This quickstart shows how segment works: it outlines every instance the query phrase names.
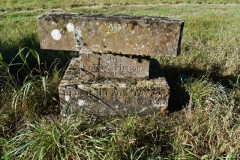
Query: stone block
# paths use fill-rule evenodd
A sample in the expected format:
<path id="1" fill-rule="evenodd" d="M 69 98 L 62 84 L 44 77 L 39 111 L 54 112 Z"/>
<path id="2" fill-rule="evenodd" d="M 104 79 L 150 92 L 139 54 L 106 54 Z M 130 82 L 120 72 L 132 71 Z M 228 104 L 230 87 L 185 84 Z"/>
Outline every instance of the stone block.
<path id="1" fill-rule="evenodd" d="M 138 79 L 106 79 L 104 78 L 95 82 L 87 82 L 81 79 L 78 75 L 80 70 L 76 70 L 75 67 L 70 65 L 65 74 L 59 86 L 59 94 L 61 102 L 62 110 L 62 114 L 66 115 L 79 112 L 80 110 L 84 110 L 85 112 L 90 113 L 101 115 L 114 115 L 123 112 L 130 114 L 139 113 L 142 115 L 157 113 L 161 111 L 166 109 L 168 105 L 168 101 L 170 92 L 169 87 L 164 77 L 160 77 L 148 80 Z"/>
<path id="2" fill-rule="evenodd" d="M 145 79 L 149 78 L 149 67 L 150 57 L 145 57 L 133 55 L 112 54 L 90 53 L 80 53 L 79 58 L 72 61 L 71 65 L 77 66 L 76 67 L 76 69 L 80 69 L 80 73 L 79 76 L 83 80 L 96 80 L 104 77 L 109 78 L 119 78 L 124 79 L 122 78 L 133 79 L 138 79 L 142 78 Z"/>
<path id="3" fill-rule="evenodd" d="M 109 52 L 133 55 L 158 56 L 176 56 L 180 53 L 180 49 L 184 20 L 172 18 L 154 17 L 142 17 L 118 15 L 111 16 L 99 14 L 80 14 L 58 13 L 47 13 L 38 17 L 38 28 L 40 36 L 40 44 L 42 49 L 64 50 L 75 51 L 81 51 L 105 53 Z"/>

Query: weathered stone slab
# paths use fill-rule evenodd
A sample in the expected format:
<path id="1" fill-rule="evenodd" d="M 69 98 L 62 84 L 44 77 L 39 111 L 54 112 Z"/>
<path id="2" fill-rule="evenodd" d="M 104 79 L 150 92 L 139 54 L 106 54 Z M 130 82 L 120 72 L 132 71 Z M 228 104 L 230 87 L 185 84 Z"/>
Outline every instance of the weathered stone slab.
<path id="1" fill-rule="evenodd" d="M 120 112 L 125 112 L 131 114 L 139 111 L 141 115 L 144 115 L 152 113 L 156 113 L 166 109 L 168 104 L 169 94 L 169 87 L 164 77 L 160 77 L 149 80 L 130 79 L 126 80 L 122 79 L 102 79 L 95 82 L 88 81 L 82 80 L 82 78 L 78 76 L 80 71 L 81 70 L 76 69 L 74 65 L 69 65 L 69 66 L 59 86 L 59 95 L 61 100 L 62 114 L 65 115 L 78 112 L 82 109 L 87 112 L 96 114 L 105 115 L 112 115 L 116 114 Z M 71 64 L 74 64 L 77 59 L 77 58 L 72 60 Z M 156 66 L 155 64 L 152 66 Z"/>
<path id="2" fill-rule="evenodd" d="M 133 55 L 129 55 L 109 54 L 104 54 L 98 53 L 100 54 L 88 53 L 81 53 L 78 59 L 73 60 L 71 64 L 69 65 L 73 65 L 76 66 L 76 69 L 80 69 L 80 73 L 79 76 L 83 80 L 94 80 L 98 79 L 102 77 L 111 78 L 119 78 L 138 79 L 142 78 L 146 79 L 149 78 L 149 67 L 150 57 L 145 57 Z"/>
<path id="3" fill-rule="evenodd" d="M 38 26 L 40 37 L 40 44 L 42 49 L 64 50 L 77 51 L 97 52 L 104 53 L 108 52 L 135 55 L 160 56 L 177 56 L 180 52 L 180 46 L 184 21 L 185 20 L 171 18 L 149 17 L 119 16 L 121 15 L 110 16 L 98 14 L 80 14 L 58 13 L 47 13 L 38 17 Z"/>
<path id="4" fill-rule="evenodd" d="M 102 115 L 114 115 L 118 113 L 123 112 L 130 114 L 137 113 L 137 112 L 143 115 L 157 113 L 167 108 L 169 96 L 169 89 L 166 83 L 165 77 L 153 80 L 141 80 L 135 85 L 118 81 L 119 82 L 113 82 L 111 81 L 99 83 L 86 84 L 70 85 L 65 86 L 61 84 L 59 87 L 59 94 L 61 99 L 62 113 L 64 115 L 72 114 L 73 113 L 78 113 L 82 109 L 88 113 L 92 113 Z M 149 88 L 141 86 L 141 83 L 149 85 Z M 110 83 L 108 85 L 104 83 Z"/>
<path id="5" fill-rule="evenodd" d="M 63 78 L 64 79 L 78 79 L 86 82 L 89 81 L 93 81 L 98 80 L 102 78 L 106 78 L 135 79 L 148 79 L 149 75 L 150 57 L 146 57 L 144 58 L 136 56 L 130 56 L 111 54 L 96 54 L 91 53 L 87 54 L 80 54 L 80 58 L 73 58 L 70 63 Z"/>

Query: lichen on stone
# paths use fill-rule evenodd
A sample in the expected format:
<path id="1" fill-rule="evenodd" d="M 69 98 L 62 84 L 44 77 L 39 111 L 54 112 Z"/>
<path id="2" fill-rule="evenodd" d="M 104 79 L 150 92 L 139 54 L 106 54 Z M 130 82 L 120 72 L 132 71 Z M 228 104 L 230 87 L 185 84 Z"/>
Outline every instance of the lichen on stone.
<path id="1" fill-rule="evenodd" d="M 140 88 L 144 88 L 151 89 L 152 88 L 154 83 L 152 81 L 144 80 L 140 80 L 142 81 L 138 81 L 136 85 L 136 87 Z"/>

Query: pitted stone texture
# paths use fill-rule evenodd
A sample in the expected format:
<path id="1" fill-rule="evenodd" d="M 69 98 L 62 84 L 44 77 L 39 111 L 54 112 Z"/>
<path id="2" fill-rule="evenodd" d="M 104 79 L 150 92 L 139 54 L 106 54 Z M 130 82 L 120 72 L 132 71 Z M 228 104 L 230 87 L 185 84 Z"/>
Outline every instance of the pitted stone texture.
<path id="1" fill-rule="evenodd" d="M 76 82 L 81 83 L 79 82 L 83 83 L 97 81 L 106 78 L 117 78 L 115 77 L 101 77 L 96 75 L 98 74 L 94 73 L 94 74 L 88 71 L 85 70 L 87 69 L 80 68 L 84 66 L 82 66 L 80 58 L 73 58 L 70 63 L 62 79 L 62 82 L 66 84 L 75 84 Z M 145 71 L 141 74 L 144 74 L 148 76 L 147 77 L 140 75 L 136 75 L 140 72 L 135 73 L 131 73 L 134 74 L 129 78 L 125 79 L 127 80 L 136 79 L 144 79 L 150 77 L 148 78 L 154 79 L 159 77 L 163 77 L 163 74 L 161 70 L 159 62 L 155 59 L 151 58 L 150 60 L 147 59 L 141 60 L 146 62 L 142 62 L 144 63 L 151 63 L 147 66 L 145 66 L 146 67 L 150 66 L 149 67 L 148 72 L 149 70 L 149 74 L 146 74 Z M 119 57 L 119 55 L 115 55 L 109 54 L 110 55 L 106 55 L 109 59 L 110 57 L 111 56 L 115 57 L 113 56 Z M 98 55 L 101 57 L 103 55 L 95 54 L 91 56 L 93 56 L 94 57 Z M 91 64 L 91 62 L 86 62 L 89 64 L 85 66 L 90 66 L 89 63 Z M 129 64 L 129 66 L 133 66 L 135 65 Z M 140 68 L 136 68 L 136 69 L 140 70 Z M 101 73 L 104 74 L 109 74 L 107 73 Z M 144 67 L 144 66 L 143 64 L 141 67 Z M 132 61 L 132 59 L 128 60 L 131 61 Z M 84 55 L 82 56 L 86 56 L 88 55 Z M 129 73 L 126 74 L 130 75 Z M 92 59 L 89 60 L 92 61 Z M 120 74 L 121 76 L 123 75 L 121 74 Z M 88 68 L 90 67 L 85 67 Z M 114 69 L 109 69 L 112 70 Z M 110 73 L 109 76 L 111 75 Z"/>
<path id="2" fill-rule="evenodd" d="M 150 57 L 146 57 L 131 55 L 108 54 L 80 53 L 78 60 L 73 61 L 76 64 L 71 64 L 69 68 L 71 69 L 71 66 L 76 66 L 77 68 L 75 69 L 80 69 L 80 72 L 79 77 L 84 80 L 94 80 L 98 79 L 102 77 L 113 78 L 118 78 L 125 79 L 123 78 L 138 79 L 143 78 L 147 79 L 149 76 L 149 67 Z M 79 67 L 76 65 L 79 64 Z"/>
<path id="3" fill-rule="evenodd" d="M 123 16 L 116 15 L 114 16 L 87 14 L 52 13 L 48 13 L 38 17 L 38 26 L 40 37 L 40 44 L 42 49 L 64 50 L 77 51 L 82 51 L 106 53 L 107 52 L 138 55 L 157 56 L 177 56 L 180 52 L 180 46 L 184 21 L 181 19 L 154 17 L 145 17 Z"/>
<path id="4" fill-rule="evenodd" d="M 149 114 L 158 113 L 167 108 L 169 96 L 169 87 L 164 77 L 159 78 L 150 80 L 135 80 L 131 81 L 123 80 L 106 80 L 98 82 L 88 83 L 70 82 L 63 80 L 59 86 L 59 94 L 61 101 L 62 111 L 62 115 L 68 115 L 73 113 L 77 113 L 82 110 L 88 113 L 102 115 L 113 115 L 124 112 L 124 113 L 131 114 L 138 113 L 143 116 Z"/>

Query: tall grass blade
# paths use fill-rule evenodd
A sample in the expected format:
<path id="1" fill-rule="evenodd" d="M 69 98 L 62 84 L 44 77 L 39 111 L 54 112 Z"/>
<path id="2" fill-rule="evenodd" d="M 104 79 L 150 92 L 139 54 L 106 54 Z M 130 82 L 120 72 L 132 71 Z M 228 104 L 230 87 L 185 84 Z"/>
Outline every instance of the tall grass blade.
<path id="1" fill-rule="evenodd" d="M 30 49 L 29 49 L 31 53 L 33 56 L 37 61 L 38 66 L 40 67 L 40 63 L 41 64 L 39 55 L 36 50 Z"/>
<path id="2" fill-rule="evenodd" d="M 22 54 L 22 53 L 26 48 L 27 50 L 27 47 L 23 47 L 25 48 L 20 49 L 16 55 L 14 56 L 9 64 L 9 66 L 23 64 L 21 63 L 13 63 L 20 54 Z"/>
<path id="3" fill-rule="evenodd" d="M 40 77 L 42 78 L 42 84 L 44 92 L 44 106 L 48 105 L 47 104 L 47 89 L 46 84 L 47 86 L 46 81 L 46 77 L 44 76 Z"/>
<path id="4" fill-rule="evenodd" d="M 3 58 L 1 52 L 0 55 L 0 61 L 3 61 Z"/>

